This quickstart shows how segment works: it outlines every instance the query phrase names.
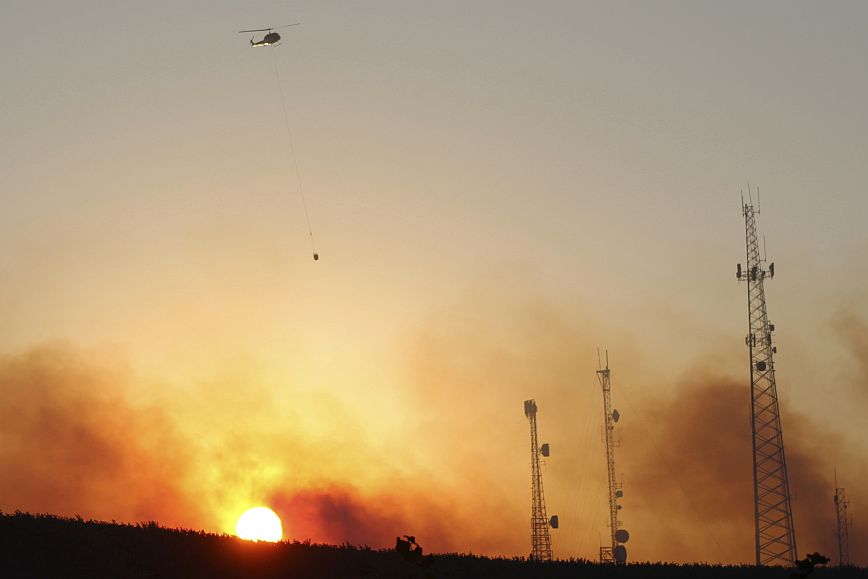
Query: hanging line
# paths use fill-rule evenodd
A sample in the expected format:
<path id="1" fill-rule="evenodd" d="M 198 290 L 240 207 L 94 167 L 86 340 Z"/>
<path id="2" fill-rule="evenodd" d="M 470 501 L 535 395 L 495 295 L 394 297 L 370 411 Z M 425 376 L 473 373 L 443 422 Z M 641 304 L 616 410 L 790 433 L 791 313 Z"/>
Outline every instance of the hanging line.
<path id="1" fill-rule="evenodd" d="M 318 260 L 319 258 L 316 248 L 306 201 L 295 150 L 294 141 L 290 125 L 286 103 L 275 52 L 273 44 L 271 48 L 272 57 L 276 79 L 279 90 L 284 117 L 286 131 L 289 141 L 291 155 L 295 171 L 299 193 L 301 199 L 308 232 L 310 245 L 314 260 Z"/>

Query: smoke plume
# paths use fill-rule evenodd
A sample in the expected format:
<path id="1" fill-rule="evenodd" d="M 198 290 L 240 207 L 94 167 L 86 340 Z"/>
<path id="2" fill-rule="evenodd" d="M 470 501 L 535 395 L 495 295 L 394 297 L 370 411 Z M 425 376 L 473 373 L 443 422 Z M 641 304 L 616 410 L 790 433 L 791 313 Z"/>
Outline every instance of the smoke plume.
<path id="1" fill-rule="evenodd" d="M 0 464 L 0 493 L 2 508 L 133 521 L 156 520 L 166 524 L 194 523 L 201 520 L 197 508 L 182 489 L 190 456 L 182 441 L 175 435 L 173 422 L 157 408 L 134 408 L 127 399 L 123 386 L 127 377 L 124 370 L 91 363 L 82 354 L 62 345 L 36 348 L 24 355 L 0 357 Z"/>
<path id="2" fill-rule="evenodd" d="M 632 536 L 628 545 L 630 560 L 751 562 L 753 558 L 753 500 L 748 384 L 721 367 L 690 368 L 674 387 L 655 373 L 630 336 L 603 329 L 590 318 L 568 313 L 535 296 L 517 295 L 492 301 L 487 293 L 446 309 L 408 332 L 395 359 L 373 362 L 391 368 L 391 383 L 369 395 L 377 402 L 360 409 L 340 397 L 341 388 L 354 392 L 353 368 L 326 391 L 282 386 L 289 400 L 255 386 L 256 369 L 210 381 L 201 393 L 189 388 L 153 402 L 132 402 L 129 385 L 136 380 L 128 368 L 61 344 L 0 357 L 0 508 L 130 521 L 156 520 L 163 524 L 228 531 L 240 509 L 266 502 L 280 514 L 291 539 L 390 547 L 396 535 L 413 534 L 427 550 L 510 555 L 529 553 L 528 424 L 522 412 L 522 400 L 538 400 L 540 440 L 552 443 L 544 477 L 549 514 L 559 514 L 562 528 L 553 532 L 556 555 L 594 557 L 606 531 L 604 454 L 598 434 L 603 403 L 594 377 L 596 336 L 603 335 L 613 347 L 614 399 L 623 418 L 618 463 L 624 478 L 623 519 Z M 784 406 L 783 422 L 800 554 L 816 550 L 834 557 L 833 469 L 847 473 L 845 484 L 856 514 L 868 492 L 868 465 L 843 428 L 833 428 Z M 868 328 L 857 316 L 839 324 L 858 368 L 856 386 L 868 391 Z M 865 565 L 868 528 L 857 515 L 850 535 L 852 559 Z"/>
<path id="3" fill-rule="evenodd" d="M 747 383 L 717 376 L 706 372 L 695 372 L 681 384 L 673 398 L 659 403 L 649 403 L 640 421 L 628 422 L 623 435 L 628 442 L 622 454 L 624 463 L 629 463 L 631 498 L 640 504 L 629 511 L 635 546 L 648 558 L 667 560 L 752 561 L 754 556 L 753 527 L 753 493 L 750 427 L 750 397 Z M 836 559 L 833 500 L 835 467 L 846 467 L 854 484 L 847 489 L 851 496 L 866 496 L 868 467 L 862 456 L 848 454 L 843 438 L 803 415 L 783 408 L 782 419 L 799 553 L 818 551 Z M 864 551 L 860 546 L 867 529 L 858 523 L 851 531 L 851 555 L 854 560 L 864 560 Z"/>

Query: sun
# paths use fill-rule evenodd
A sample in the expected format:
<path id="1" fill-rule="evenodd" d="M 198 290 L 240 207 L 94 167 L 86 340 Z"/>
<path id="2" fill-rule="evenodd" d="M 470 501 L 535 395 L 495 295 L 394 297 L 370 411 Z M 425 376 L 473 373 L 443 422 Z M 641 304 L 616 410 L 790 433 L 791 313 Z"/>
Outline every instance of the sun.
<path id="1" fill-rule="evenodd" d="M 241 538 L 246 540 L 276 542 L 281 540 L 283 533 L 281 521 L 277 514 L 268 507 L 260 506 L 245 511 L 239 518 L 236 524 L 236 535 Z"/>

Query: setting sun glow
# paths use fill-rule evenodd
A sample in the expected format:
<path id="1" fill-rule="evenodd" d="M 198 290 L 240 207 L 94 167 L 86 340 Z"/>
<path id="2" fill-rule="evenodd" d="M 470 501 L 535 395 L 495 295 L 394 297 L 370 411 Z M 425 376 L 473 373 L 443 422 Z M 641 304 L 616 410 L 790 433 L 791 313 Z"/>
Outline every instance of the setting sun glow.
<path id="1" fill-rule="evenodd" d="M 272 510 L 266 507 L 255 507 L 244 512 L 239 518 L 236 524 L 236 533 L 239 538 L 250 540 L 275 542 L 281 540 L 283 535 L 282 526 L 280 519 Z"/>

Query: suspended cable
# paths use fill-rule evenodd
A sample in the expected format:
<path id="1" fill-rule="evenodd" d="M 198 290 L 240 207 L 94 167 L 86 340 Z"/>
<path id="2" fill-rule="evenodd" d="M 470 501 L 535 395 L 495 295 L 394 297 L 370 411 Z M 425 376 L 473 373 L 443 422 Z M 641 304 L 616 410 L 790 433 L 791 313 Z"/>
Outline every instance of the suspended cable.
<path id="1" fill-rule="evenodd" d="M 277 59 L 273 45 L 271 45 L 272 58 L 284 116 L 286 132 L 289 140 L 290 150 L 296 177 L 298 187 L 308 232 L 310 245 L 314 260 L 318 260 L 319 258 L 315 243 L 301 177 L 295 149 L 294 140 L 290 125 L 286 102 L 278 67 Z"/>
<path id="2" fill-rule="evenodd" d="M 593 420 L 583 419 L 579 421 L 583 426 L 578 446 L 580 452 L 573 466 L 567 499 L 567 505 L 564 529 L 559 536 L 559 544 L 569 545 L 568 549 L 583 549 L 588 544 L 596 527 L 593 515 L 589 514 L 589 504 L 596 502 L 588 488 L 591 481 L 589 467 L 590 461 L 586 451 L 591 448 L 591 441 L 594 432 L 599 425 Z M 585 398 L 582 402 L 582 407 L 587 407 L 590 399 L 591 389 L 589 388 L 585 394 Z"/>

